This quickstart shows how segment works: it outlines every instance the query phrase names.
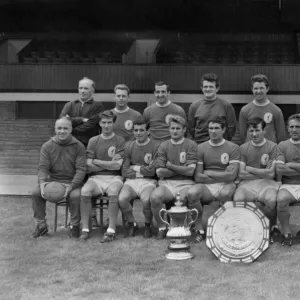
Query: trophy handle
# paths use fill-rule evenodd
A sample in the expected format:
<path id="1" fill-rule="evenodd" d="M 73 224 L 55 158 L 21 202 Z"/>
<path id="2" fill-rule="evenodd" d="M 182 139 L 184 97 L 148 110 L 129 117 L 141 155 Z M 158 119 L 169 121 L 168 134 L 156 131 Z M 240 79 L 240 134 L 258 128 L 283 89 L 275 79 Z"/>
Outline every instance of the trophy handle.
<path id="1" fill-rule="evenodd" d="M 164 217 L 167 212 L 167 210 L 163 208 L 163 209 L 160 210 L 159 215 L 162 221 L 163 222 L 169 226 L 171 225 L 166 221 L 165 221 Z"/>
<path id="2" fill-rule="evenodd" d="M 189 211 L 191 212 L 189 212 L 192 217 L 194 211 L 196 213 L 195 217 L 188 225 L 189 229 L 193 223 L 194 224 L 198 217 L 198 210 L 194 208 L 191 210 Z"/>

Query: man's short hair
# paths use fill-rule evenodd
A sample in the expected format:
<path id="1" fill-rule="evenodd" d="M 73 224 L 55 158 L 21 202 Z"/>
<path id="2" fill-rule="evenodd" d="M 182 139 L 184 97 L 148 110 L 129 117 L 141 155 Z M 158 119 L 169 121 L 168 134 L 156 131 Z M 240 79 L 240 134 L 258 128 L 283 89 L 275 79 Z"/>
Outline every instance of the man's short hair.
<path id="1" fill-rule="evenodd" d="M 288 125 L 291 120 L 296 120 L 300 122 L 300 114 L 295 114 L 291 115 L 288 119 Z"/>
<path id="2" fill-rule="evenodd" d="M 156 82 L 155 85 L 156 86 L 161 86 L 166 85 L 168 93 L 170 90 L 170 86 L 163 81 L 158 81 L 160 82 Z"/>
<path id="3" fill-rule="evenodd" d="M 55 126 L 57 122 L 61 120 L 63 121 L 67 121 L 71 127 L 72 129 L 72 123 L 71 119 L 65 116 L 62 117 L 56 120 L 55 124 Z"/>
<path id="4" fill-rule="evenodd" d="M 142 117 L 139 118 L 133 122 L 133 129 L 135 125 L 141 126 L 142 125 L 146 125 L 146 127 L 145 127 L 147 131 L 148 131 L 150 127 L 150 123 L 149 122 L 145 122 L 147 121 Z"/>
<path id="5" fill-rule="evenodd" d="M 258 117 L 254 117 L 256 118 L 253 118 L 248 121 L 247 120 L 246 126 L 248 130 L 251 126 L 253 128 L 257 128 L 259 124 L 261 124 L 261 128 L 264 130 L 266 126 L 266 122 L 262 119 Z"/>
<path id="6" fill-rule="evenodd" d="M 78 83 L 80 83 L 82 81 L 86 80 L 91 82 L 91 85 L 94 90 L 95 90 L 96 86 L 95 82 L 91 79 L 87 77 L 83 77 L 81 80 L 80 79 Z"/>
<path id="7" fill-rule="evenodd" d="M 128 95 L 130 94 L 130 90 L 128 86 L 125 84 L 117 84 L 114 88 L 114 93 L 116 93 L 116 90 L 126 90 Z"/>
<path id="8" fill-rule="evenodd" d="M 215 82 L 216 89 L 217 88 L 221 87 L 220 86 L 220 81 L 217 75 L 213 73 L 208 73 L 204 74 L 201 78 L 201 88 L 203 87 L 203 83 L 204 81 Z"/>
<path id="9" fill-rule="evenodd" d="M 178 124 L 180 124 L 184 127 L 182 128 L 186 128 L 186 121 L 183 117 L 176 115 L 175 116 L 171 116 L 169 119 L 169 121 L 168 122 L 170 127 L 172 121 L 173 122 Z"/>
<path id="10" fill-rule="evenodd" d="M 111 110 L 108 110 L 104 111 L 100 113 L 99 113 L 98 117 L 99 115 L 99 123 L 103 118 L 112 119 L 113 119 L 113 123 L 115 123 L 117 117 Z"/>
<path id="11" fill-rule="evenodd" d="M 266 75 L 260 74 L 256 74 L 258 75 L 254 75 L 251 79 L 251 82 L 252 86 L 252 88 L 255 82 L 260 82 L 258 83 L 264 82 L 266 87 L 269 88 L 269 81 Z"/>
<path id="12" fill-rule="evenodd" d="M 214 117 L 210 119 L 209 118 L 208 124 L 209 126 L 209 123 L 215 123 L 220 124 L 222 129 L 225 129 L 226 127 L 226 117 L 222 116 L 216 116 Z"/>

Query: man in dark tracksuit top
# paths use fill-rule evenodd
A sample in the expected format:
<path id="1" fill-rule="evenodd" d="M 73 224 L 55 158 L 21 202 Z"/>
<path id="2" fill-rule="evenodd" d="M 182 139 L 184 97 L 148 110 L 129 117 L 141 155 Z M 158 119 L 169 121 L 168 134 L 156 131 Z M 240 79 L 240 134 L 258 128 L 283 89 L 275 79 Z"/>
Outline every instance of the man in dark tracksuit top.
<path id="1" fill-rule="evenodd" d="M 65 116 L 71 119 L 73 128 L 72 132 L 73 136 L 83 143 L 85 147 L 87 147 L 89 139 L 99 134 L 99 121 L 98 117 L 99 113 L 103 111 L 103 106 L 101 102 L 97 102 L 93 100 L 93 96 L 95 89 L 95 85 L 94 81 L 86 77 L 84 77 L 79 83 L 78 88 L 79 96 L 77 100 L 66 103 L 59 117 Z M 93 205 L 92 220 L 93 227 L 98 227 L 96 215 L 96 210 L 95 205 Z"/>
<path id="2" fill-rule="evenodd" d="M 60 117 L 66 116 L 70 118 L 72 122 L 73 131 L 72 132 L 73 136 L 83 143 L 86 147 L 90 138 L 99 134 L 98 119 L 98 115 L 103 109 L 103 105 L 99 102 L 93 101 L 93 96 L 95 89 L 95 83 L 90 79 L 86 77 L 79 81 L 78 92 L 79 90 L 79 96 L 77 100 L 66 103 L 62 111 L 61 112 Z"/>
<path id="3" fill-rule="evenodd" d="M 43 235 L 48 232 L 46 220 L 46 200 L 43 198 L 44 194 L 44 187 L 46 182 L 53 181 L 64 183 L 66 187 L 66 191 L 63 197 L 68 200 L 71 214 L 71 237 L 78 238 L 79 236 L 80 214 L 80 200 L 81 186 L 82 186 L 86 171 L 86 156 L 85 147 L 75 138 L 71 135 L 72 129 L 71 121 L 67 118 L 64 117 L 57 120 L 55 126 L 55 131 L 56 135 L 51 139 L 42 145 L 40 153 L 40 157 L 38 175 L 38 184 L 32 192 L 32 201 L 34 216 L 36 223 L 36 229 L 32 235 L 33 239 Z"/>

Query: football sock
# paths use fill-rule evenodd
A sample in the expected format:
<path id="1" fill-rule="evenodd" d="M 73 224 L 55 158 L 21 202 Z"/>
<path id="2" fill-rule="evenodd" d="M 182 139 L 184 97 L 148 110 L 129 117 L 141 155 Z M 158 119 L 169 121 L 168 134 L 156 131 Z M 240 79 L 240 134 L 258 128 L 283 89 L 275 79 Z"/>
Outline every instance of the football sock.
<path id="1" fill-rule="evenodd" d="M 91 217 L 92 204 L 91 203 L 91 196 L 81 196 L 81 201 L 80 206 L 81 216 L 82 230 L 85 231 L 89 231 L 89 221 Z"/>
<path id="2" fill-rule="evenodd" d="M 109 229 L 113 229 L 114 230 L 116 229 L 116 225 L 119 208 L 118 199 L 118 195 L 113 195 L 115 196 L 110 196 L 108 197 L 109 199 L 108 214 L 109 212 Z"/>

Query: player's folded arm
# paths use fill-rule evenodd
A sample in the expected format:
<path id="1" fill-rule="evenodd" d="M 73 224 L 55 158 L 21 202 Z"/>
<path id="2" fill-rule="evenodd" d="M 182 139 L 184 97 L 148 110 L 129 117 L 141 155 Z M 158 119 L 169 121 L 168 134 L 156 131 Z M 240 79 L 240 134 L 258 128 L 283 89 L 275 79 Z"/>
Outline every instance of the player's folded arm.
<path id="1" fill-rule="evenodd" d="M 245 163 L 241 161 L 240 163 L 238 177 L 240 178 L 238 179 L 245 180 L 255 180 L 260 179 L 259 177 L 253 174 L 248 172 L 247 170 L 246 172 L 246 165 Z"/>
<path id="2" fill-rule="evenodd" d="M 263 169 L 251 167 L 250 166 L 246 166 L 246 171 L 256 176 L 261 179 L 274 179 L 275 175 L 275 161 L 268 167 Z"/>
<path id="3" fill-rule="evenodd" d="M 176 173 L 166 168 L 157 168 L 156 171 L 157 176 L 160 178 L 168 178 L 172 177 L 176 175 Z"/>
<path id="4" fill-rule="evenodd" d="M 292 169 L 293 169 L 298 172 L 300 172 L 300 163 L 294 162 L 290 162 L 286 163 L 286 165 L 287 166 Z"/>
<path id="5" fill-rule="evenodd" d="M 300 172 L 293 169 L 286 165 L 283 161 L 277 160 L 276 163 L 276 173 L 279 175 L 291 176 L 295 176 L 300 175 Z"/>
<path id="6" fill-rule="evenodd" d="M 181 166 L 172 164 L 168 165 L 168 169 L 172 171 L 177 174 L 191 177 L 193 176 L 195 171 L 196 165 L 197 164 L 193 163 L 192 164 Z"/>
<path id="7" fill-rule="evenodd" d="M 218 182 L 224 182 L 228 183 L 233 182 L 236 180 L 238 174 L 239 168 L 239 161 L 231 161 L 224 171 L 210 171 L 212 170 L 207 171 L 208 176 L 214 179 Z"/>
<path id="8" fill-rule="evenodd" d="M 216 183 L 216 181 L 212 178 L 205 174 L 204 173 L 204 167 L 203 162 L 197 162 L 196 168 L 194 172 L 194 181 L 197 183 L 207 184 Z"/>

